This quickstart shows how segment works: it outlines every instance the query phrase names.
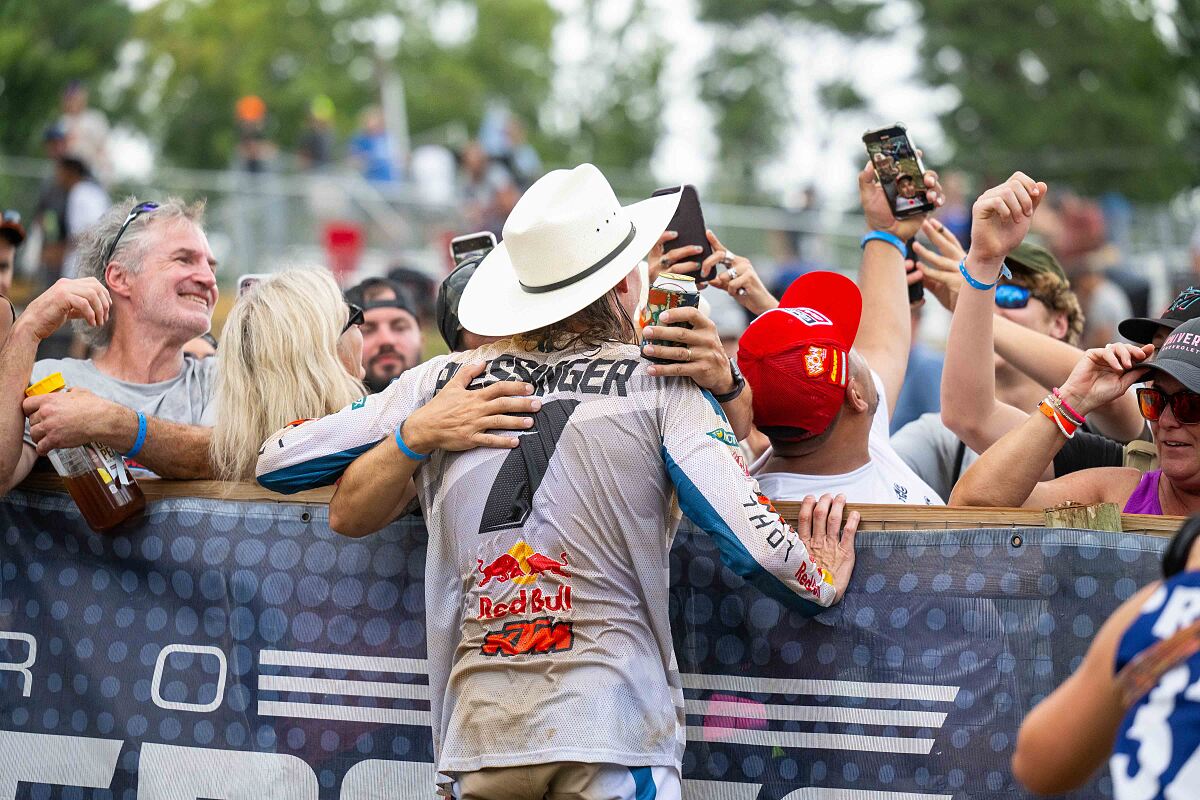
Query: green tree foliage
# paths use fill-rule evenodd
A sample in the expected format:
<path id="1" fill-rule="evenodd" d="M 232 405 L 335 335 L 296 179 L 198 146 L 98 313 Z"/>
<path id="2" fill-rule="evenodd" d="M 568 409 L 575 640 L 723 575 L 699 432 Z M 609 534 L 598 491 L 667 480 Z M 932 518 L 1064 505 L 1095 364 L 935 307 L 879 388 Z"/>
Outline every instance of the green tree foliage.
<path id="1" fill-rule="evenodd" d="M 970 0 L 923 0 L 925 79 L 934 85 L 951 85 L 961 94 L 961 104 L 942 118 L 944 129 L 956 148 L 958 165 L 996 180 L 1016 169 L 1093 194 L 1117 189 L 1136 199 L 1166 200 L 1197 177 L 1195 154 L 1183 146 L 1191 112 L 1184 99 L 1184 60 L 1157 33 L 1148 3 L 1112 0 L 1013 0 L 1002 3 L 981 3 Z"/>
<path id="2" fill-rule="evenodd" d="M 1200 137 L 1200 0 L 1181 0 L 1169 5 L 1147 0 L 1010 0 L 1000 3 L 971 0 L 911 0 L 920 13 L 923 36 L 921 78 L 932 87 L 953 86 L 961 102 L 941 119 L 959 167 L 995 180 L 1019 168 L 1088 193 L 1117 189 L 1138 200 L 1163 200 L 1200 179 L 1200 159 L 1189 143 Z M 805 38 L 801 30 L 828 29 L 846 35 L 848 44 L 867 37 L 894 38 L 897 31 L 881 29 L 881 3 L 870 0 L 740 0 L 700 0 L 700 16 L 720 32 L 711 67 L 702 77 L 703 95 L 717 113 L 722 165 L 743 190 L 751 183 L 753 169 L 777 153 L 779 136 L 790 126 L 785 68 L 778 55 Z M 833 113 L 861 108 L 865 102 L 849 81 L 817 91 L 826 111 Z"/>
<path id="3" fill-rule="evenodd" d="M 882 4 L 873 0 L 743 0 L 733 3 L 722 0 L 699 0 L 699 18 L 713 27 L 717 34 L 714 51 L 701 75 L 701 97 L 716 114 L 716 131 L 719 147 L 717 190 L 725 200 L 744 199 L 757 194 L 755 172 L 778 153 L 787 130 L 798 121 L 791 112 L 787 54 L 817 28 L 837 31 L 854 40 L 874 33 L 873 16 Z M 865 104 L 849 81 L 822 87 L 819 93 L 831 113 L 856 110 Z"/>
<path id="4" fill-rule="evenodd" d="M 271 118 L 270 136 L 285 149 L 295 145 L 313 96 L 329 96 L 338 110 L 338 131 L 345 136 L 357 126 L 356 112 L 379 99 L 379 69 L 395 70 L 403 78 L 410 129 L 416 134 L 451 123 L 463 123 L 474 131 L 489 100 L 503 101 L 524 119 L 533 120 L 549 90 L 553 69 L 549 46 L 557 16 L 544 0 L 479 0 L 469 3 L 369 0 L 165 0 L 139 16 L 137 34 L 146 45 L 142 69 L 151 79 L 133 85 L 123 110 L 139 117 L 171 161 L 186 166 L 219 167 L 228 163 L 236 143 L 233 108 L 238 97 L 252 93 L 264 99 Z M 435 21 L 448 7 L 455 15 L 450 34 L 437 35 Z"/>
<path id="5" fill-rule="evenodd" d="M 588 161 L 602 165 L 619 192 L 630 195 L 646 194 L 654 188 L 647 167 L 662 130 L 661 117 L 664 101 L 659 83 L 667 47 L 657 28 L 663 23 L 657 12 L 641 0 L 632 1 L 624 13 L 614 17 L 613 4 L 600 0 L 584 0 L 579 18 L 572 21 L 573 31 L 563 31 L 572 41 L 572 51 L 561 66 L 553 99 L 542 115 L 550 137 L 546 153 L 548 160 L 572 164 Z"/>
<path id="6" fill-rule="evenodd" d="M 117 50 L 128 35 L 133 15 L 123 0 L 91 0 L 83 4 L 73 0 L 0 0 L 0 120 L 0 152 L 36 152 L 42 129 L 58 116 L 58 106 L 63 88 L 72 79 L 94 80 L 115 67 Z"/>

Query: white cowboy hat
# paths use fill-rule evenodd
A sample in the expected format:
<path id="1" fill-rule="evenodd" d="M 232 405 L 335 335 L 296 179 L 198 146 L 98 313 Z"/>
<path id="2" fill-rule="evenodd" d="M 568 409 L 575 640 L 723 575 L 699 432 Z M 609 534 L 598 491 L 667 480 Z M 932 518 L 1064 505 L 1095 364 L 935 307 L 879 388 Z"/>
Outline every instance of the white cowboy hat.
<path id="1" fill-rule="evenodd" d="M 672 219 L 681 196 L 679 192 L 654 197 L 622 208 L 607 180 L 594 165 L 585 163 L 572 170 L 550 171 L 531 186 L 517 203 L 503 226 L 503 241 L 484 258 L 462 293 L 458 316 L 464 329 L 483 336 L 504 336 L 531 331 L 564 319 L 592 303 L 614 287 L 644 259 Z"/>

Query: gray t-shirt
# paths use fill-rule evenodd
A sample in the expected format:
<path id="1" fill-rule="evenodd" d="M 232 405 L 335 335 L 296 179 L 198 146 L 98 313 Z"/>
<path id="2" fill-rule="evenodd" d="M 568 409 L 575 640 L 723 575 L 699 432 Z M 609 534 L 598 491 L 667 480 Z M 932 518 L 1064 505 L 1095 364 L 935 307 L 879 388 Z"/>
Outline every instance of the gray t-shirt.
<path id="1" fill-rule="evenodd" d="M 1086 348 L 1091 341 L 1091 346 L 1103 346 L 1109 340 L 1120 342 L 1128 341 L 1117 332 L 1117 327 L 1122 320 L 1133 316 L 1132 307 L 1126 295 L 1115 283 L 1106 280 L 1095 289 L 1086 308 L 1083 336 Z M 1102 342 L 1099 333 L 1105 333 Z"/>
<path id="2" fill-rule="evenodd" d="M 956 467 L 961 440 L 943 424 L 939 412 L 925 413 L 906 425 L 891 437 L 890 443 L 902 460 L 944 500 L 948 502 L 950 494 L 959 477 L 980 456 L 972 450 L 964 447 L 962 462 Z"/>
<path id="3" fill-rule="evenodd" d="M 151 416 L 177 423 L 210 427 L 215 424 L 215 400 L 213 394 L 216 372 L 216 358 L 196 359 L 185 355 L 183 368 L 178 376 L 169 380 L 150 384 L 131 383 L 115 379 L 101 372 L 91 360 L 67 359 L 45 359 L 35 362 L 31 376 L 31 384 L 56 372 L 62 373 L 67 387 L 86 389 L 103 398 Z M 27 420 L 24 441 L 32 445 Z"/>

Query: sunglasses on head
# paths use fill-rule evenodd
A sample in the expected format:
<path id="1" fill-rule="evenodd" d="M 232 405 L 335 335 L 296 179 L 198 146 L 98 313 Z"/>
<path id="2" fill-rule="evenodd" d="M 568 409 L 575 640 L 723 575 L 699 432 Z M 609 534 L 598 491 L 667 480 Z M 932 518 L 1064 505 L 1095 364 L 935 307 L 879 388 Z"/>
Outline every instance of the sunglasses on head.
<path id="1" fill-rule="evenodd" d="M 132 222 L 142 215 L 158 209 L 159 205 L 153 202 L 145 202 L 134 206 L 122 224 L 113 240 L 106 251 L 103 263 L 104 267 L 111 261 L 120 240 Z"/>
<path id="2" fill-rule="evenodd" d="M 348 320 L 343 328 L 342 333 L 347 332 L 353 326 L 362 325 L 365 321 L 363 309 L 355 304 L 347 303 L 349 314 Z"/>
<path id="3" fill-rule="evenodd" d="M 1001 284 L 996 287 L 995 303 L 998 307 L 1008 309 L 1018 309 L 1025 308 L 1033 294 L 1029 288 L 1013 284 Z"/>
<path id="4" fill-rule="evenodd" d="M 1136 389 L 1140 413 L 1147 421 L 1158 421 L 1168 405 L 1179 424 L 1200 424 L 1200 393 L 1183 390 L 1169 394 L 1153 387 L 1144 387 Z"/>

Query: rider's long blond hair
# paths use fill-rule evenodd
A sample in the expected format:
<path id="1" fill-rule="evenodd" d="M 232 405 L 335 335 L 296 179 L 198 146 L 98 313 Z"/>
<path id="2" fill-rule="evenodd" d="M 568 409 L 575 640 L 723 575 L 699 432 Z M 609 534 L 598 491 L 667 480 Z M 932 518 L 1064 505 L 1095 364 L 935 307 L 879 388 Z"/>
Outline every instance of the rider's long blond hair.
<path id="1" fill-rule="evenodd" d="M 216 387 L 217 421 L 209 448 L 215 475 L 224 480 L 253 480 L 259 448 L 268 436 L 296 419 L 320 417 L 337 411 L 365 394 L 364 385 L 339 361 L 339 338 L 348 318 L 348 307 L 330 274 L 324 269 L 289 269 L 262 281 L 236 302 L 224 325 L 220 342 Z"/>

